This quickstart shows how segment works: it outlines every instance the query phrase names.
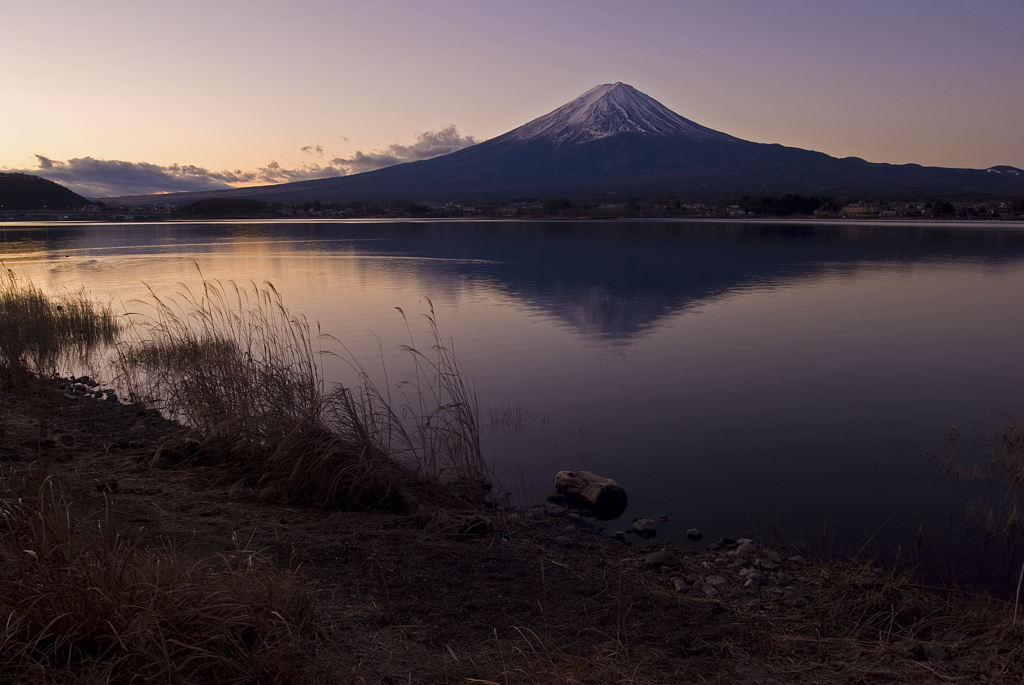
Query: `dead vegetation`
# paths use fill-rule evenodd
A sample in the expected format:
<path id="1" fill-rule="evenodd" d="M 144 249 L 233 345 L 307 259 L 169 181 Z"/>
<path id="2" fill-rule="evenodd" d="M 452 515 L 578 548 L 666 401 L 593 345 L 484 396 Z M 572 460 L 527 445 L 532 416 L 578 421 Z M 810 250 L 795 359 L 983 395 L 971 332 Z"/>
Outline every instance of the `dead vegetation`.
<path id="1" fill-rule="evenodd" d="M 4 268 L 0 280 L 0 356 L 0 372 L 7 383 L 24 381 L 26 374 L 48 376 L 68 367 L 75 362 L 83 362 L 98 349 L 114 341 L 120 330 L 119 323 L 111 308 L 92 301 L 83 290 L 50 296 L 29 281 L 19 278 L 12 270 Z"/>
<path id="2" fill-rule="evenodd" d="M 433 343 L 428 353 L 406 345 L 413 367 L 412 380 L 399 384 L 397 401 L 389 387 L 379 389 L 353 360 L 360 382 L 356 387 L 325 387 L 320 365 L 321 345 L 336 340 L 321 334 L 313 335 L 307 320 L 289 313 L 273 285 L 243 287 L 205 280 L 195 294 L 184 285 L 177 295 L 165 300 L 154 294 L 144 305 L 149 311 L 130 315 L 128 327 L 118 346 L 118 367 L 133 396 L 151 403 L 192 429 L 205 458 L 236 465 L 237 485 L 286 501 L 303 501 L 326 507 L 403 509 L 420 502 L 451 498 L 453 481 L 481 483 L 485 475 L 479 444 L 478 408 L 449 344 L 442 342 L 432 311 L 427 316 Z M 483 491 L 478 488 L 467 493 L 479 499 Z"/>
<path id="3" fill-rule="evenodd" d="M 113 530 L 101 519 L 80 515 L 57 479 L 3 469 L 0 473 L 0 604 L 4 615 L 0 635 L 0 680 L 9 683 L 118 683 L 141 682 L 192 683 L 302 682 L 337 670 L 315 645 L 317 638 L 311 621 L 312 595 L 299 577 L 281 571 L 255 552 L 241 550 L 199 560 L 172 546 L 144 549 L 132 539 L 131 531 Z"/>

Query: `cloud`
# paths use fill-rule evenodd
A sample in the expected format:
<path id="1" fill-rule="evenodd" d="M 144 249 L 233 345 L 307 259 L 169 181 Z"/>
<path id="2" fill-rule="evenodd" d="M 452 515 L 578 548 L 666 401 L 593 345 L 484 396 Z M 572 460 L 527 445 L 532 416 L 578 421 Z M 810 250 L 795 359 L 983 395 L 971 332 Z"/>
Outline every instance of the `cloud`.
<path id="1" fill-rule="evenodd" d="M 42 155 L 36 155 L 38 168 L 29 171 L 70 188 L 81 195 L 94 198 L 224 189 L 245 185 L 272 184 L 343 175 L 344 170 L 309 163 L 297 169 L 286 169 L 275 161 L 254 171 L 230 170 L 212 171 L 200 166 L 175 164 L 164 166 L 143 162 L 95 159 L 91 157 L 75 158 L 65 161 L 54 160 Z"/>
<path id="2" fill-rule="evenodd" d="M 294 169 L 285 168 L 275 161 L 255 170 L 214 171 L 200 166 L 175 164 L 164 166 L 149 163 L 98 159 L 87 157 L 60 161 L 36 154 L 37 168 L 25 170 L 66 186 L 86 197 L 96 198 L 226 189 L 242 186 L 265 185 L 340 176 L 374 170 L 400 163 L 428 159 L 453 152 L 478 142 L 473 136 L 460 136 L 454 124 L 439 130 L 417 134 L 416 141 L 410 145 L 393 144 L 384 150 L 366 153 L 358 151 L 348 158 L 335 157 L 325 164 L 310 162 Z M 303 146 L 300 151 L 321 159 L 326 153 L 320 144 Z"/>
<path id="3" fill-rule="evenodd" d="M 361 173 L 401 163 L 428 159 L 450 153 L 480 142 L 473 136 L 463 136 L 458 133 L 456 126 L 453 124 L 436 131 L 417 134 L 417 141 L 411 145 L 392 144 L 386 150 L 367 153 L 358 150 L 351 158 L 336 158 L 329 160 L 332 167 L 345 169 L 349 173 Z"/>

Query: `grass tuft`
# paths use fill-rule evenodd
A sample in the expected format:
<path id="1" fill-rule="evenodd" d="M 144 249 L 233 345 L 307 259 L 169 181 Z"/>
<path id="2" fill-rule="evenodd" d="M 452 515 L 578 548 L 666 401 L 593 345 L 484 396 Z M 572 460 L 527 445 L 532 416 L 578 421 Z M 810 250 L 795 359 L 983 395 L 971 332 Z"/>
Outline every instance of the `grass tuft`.
<path id="1" fill-rule="evenodd" d="M 0 278 L 0 330 L 4 331 L 0 339 L 0 370 L 9 378 L 23 378 L 30 374 L 48 376 L 77 363 L 87 362 L 93 352 L 115 341 L 120 329 L 117 318 L 110 307 L 97 304 L 88 298 L 84 290 L 70 291 L 54 296 L 48 295 L 28 280 L 20 279 L 11 269 L 5 269 Z"/>
<path id="2" fill-rule="evenodd" d="M 0 680 L 6 683 L 73 682 L 121 683 L 138 682 L 191 683 L 307 682 L 307 678 L 327 668 L 312 642 L 312 598 L 296 576 L 279 571 L 258 554 L 245 552 L 198 561 L 176 549 L 144 550 L 122 535 L 108 534 L 104 522 L 80 518 L 58 482 L 3 470 L 0 476 Z"/>
<path id="3" fill-rule="evenodd" d="M 290 314 L 272 283 L 246 288 L 204 279 L 196 293 L 184 285 L 175 296 L 163 300 L 154 293 L 144 304 L 150 312 L 129 315 L 131 323 L 119 347 L 119 367 L 133 397 L 156 403 L 165 413 L 193 429 L 207 458 L 235 466 L 239 482 L 265 496 L 332 507 L 401 509 L 413 503 L 450 495 L 452 482 L 476 483 L 464 494 L 480 497 L 484 468 L 480 452 L 477 403 L 449 344 L 443 344 L 432 311 L 428 316 L 433 343 L 428 354 L 409 344 L 403 348 L 413 360 L 412 378 L 399 384 L 397 400 L 388 385 L 382 391 L 353 359 L 360 383 L 354 389 L 340 385 L 326 390 L 322 377 L 320 343 L 334 338 L 313 335 L 306 319 Z"/>

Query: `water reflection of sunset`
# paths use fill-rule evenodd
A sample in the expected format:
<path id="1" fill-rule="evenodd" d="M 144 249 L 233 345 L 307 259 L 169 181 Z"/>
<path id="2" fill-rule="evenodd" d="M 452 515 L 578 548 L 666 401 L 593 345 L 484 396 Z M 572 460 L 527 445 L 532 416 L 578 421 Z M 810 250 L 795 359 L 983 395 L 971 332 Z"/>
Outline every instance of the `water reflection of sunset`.
<path id="1" fill-rule="evenodd" d="M 197 262 L 205 277 L 240 284 L 272 282 L 290 309 L 345 344 L 323 343 L 341 357 L 324 357 L 325 380 L 352 382 L 347 352 L 379 379 L 386 372 L 392 387 L 410 372 L 401 344 L 427 345 L 427 297 L 478 393 L 482 410 L 516 401 L 526 412 L 524 430 L 513 435 L 484 433 L 485 454 L 503 474 L 519 473 L 543 495 L 547 478 L 563 466 L 612 473 L 629 491 L 634 506 L 705 520 L 704 531 L 740 532 L 785 510 L 800 520 L 823 520 L 852 539 L 878 527 L 881 510 L 915 522 L 922 515 L 914 503 L 933 501 L 927 478 L 891 445 L 931 439 L 951 424 L 969 428 L 1022 398 L 1024 362 L 1018 351 L 1024 332 L 1024 234 L 841 227 L 650 226 L 512 224 L 249 226 L 66 228 L 46 240 L 31 232 L 4 255 L 46 289 L 83 286 L 97 297 L 125 302 L 146 296 L 146 283 L 163 298 L 181 286 L 198 287 Z"/>

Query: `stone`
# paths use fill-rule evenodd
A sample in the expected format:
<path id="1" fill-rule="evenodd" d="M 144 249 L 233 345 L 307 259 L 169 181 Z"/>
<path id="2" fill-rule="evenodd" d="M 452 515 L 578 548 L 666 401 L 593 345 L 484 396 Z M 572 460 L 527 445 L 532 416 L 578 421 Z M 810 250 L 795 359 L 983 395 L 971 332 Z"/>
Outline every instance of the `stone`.
<path id="1" fill-rule="evenodd" d="M 704 594 L 710 598 L 716 598 L 719 594 L 718 590 L 714 587 L 710 585 L 705 583 L 700 589 Z"/>
<path id="2" fill-rule="evenodd" d="M 561 517 L 565 516 L 567 510 L 563 507 L 557 505 L 549 504 L 547 506 L 547 515 L 554 517 Z"/>
<path id="3" fill-rule="evenodd" d="M 692 585 L 700 580 L 698 574 L 689 574 L 684 578 L 688 584 Z"/>
<path id="4" fill-rule="evenodd" d="M 728 584 L 728 579 L 721 575 L 716 574 L 707 576 L 704 580 L 705 584 L 709 585 L 715 588 L 719 588 Z"/>
<path id="5" fill-rule="evenodd" d="M 691 585 L 687 584 L 685 580 L 681 578 L 673 578 L 671 582 L 675 590 L 679 592 L 683 592 L 685 593 L 692 591 Z"/>
<path id="6" fill-rule="evenodd" d="M 625 532 L 620 530 L 614 532 L 610 534 L 611 539 L 616 540 L 621 542 L 625 542 L 626 538 Z"/>
<path id="7" fill-rule="evenodd" d="M 737 544 L 738 541 L 729 537 L 723 537 L 719 539 L 718 544 L 722 546 L 729 546 Z"/>
<path id="8" fill-rule="evenodd" d="M 596 475 L 588 471 L 577 471 L 563 470 L 556 475 L 555 482 L 556 490 L 567 499 L 570 504 L 577 508 L 591 511 L 598 520 L 611 520 L 620 517 L 628 505 L 628 498 L 624 489 L 614 480 Z"/>
<path id="9" fill-rule="evenodd" d="M 656 536 L 657 533 L 655 523 L 652 519 L 637 519 L 632 522 L 631 530 L 640 537 L 646 539 L 650 539 Z"/>
<path id="10" fill-rule="evenodd" d="M 577 528 L 576 526 L 572 525 L 566 525 L 563 529 L 565 533 L 570 534 L 576 533 L 578 529 Z"/>
<path id="11" fill-rule="evenodd" d="M 566 536 L 559 536 L 555 538 L 555 542 L 560 545 L 567 546 L 572 544 L 572 539 Z"/>
<path id="12" fill-rule="evenodd" d="M 755 546 L 752 541 L 748 540 L 742 540 L 736 550 L 738 554 L 742 555 L 753 554 L 757 551 Z"/>
<path id="13" fill-rule="evenodd" d="M 691 528 L 687 530 L 687 537 L 692 541 L 696 542 L 700 541 L 703 537 L 703 535 L 699 529 L 695 528 Z"/>
<path id="14" fill-rule="evenodd" d="M 671 517 L 667 515 L 662 515 L 658 517 L 658 521 L 662 522 L 666 522 L 666 523 L 671 521 Z"/>
<path id="15" fill-rule="evenodd" d="M 569 504 L 568 498 L 564 495 L 560 493 L 552 493 L 547 496 L 546 500 L 551 503 L 557 505 L 561 506 L 565 506 Z"/>
<path id="16" fill-rule="evenodd" d="M 796 555 L 789 558 L 788 561 L 801 565 L 806 565 L 807 561 L 802 555 Z"/>
<path id="17" fill-rule="evenodd" d="M 776 564 L 781 563 L 781 558 L 779 554 L 773 550 L 769 549 L 762 549 L 760 553 L 762 557 L 766 558 Z"/>
<path id="18" fill-rule="evenodd" d="M 547 517 L 547 510 L 541 507 L 535 507 L 526 511 L 526 518 L 533 520 L 541 520 Z"/>
<path id="19" fill-rule="evenodd" d="M 766 559 L 760 558 L 755 561 L 755 565 L 761 568 L 769 570 L 773 570 L 777 567 L 774 563 Z"/>
<path id="20" fill-rule="evenodd" d="M 674 568 L 679 567 L 682 563 L 681 559 L 671 552 L 662 550 L 650 553 L 645 558 L 645 563 L 652 568 L 663 568 L 661 567 Z"/>

